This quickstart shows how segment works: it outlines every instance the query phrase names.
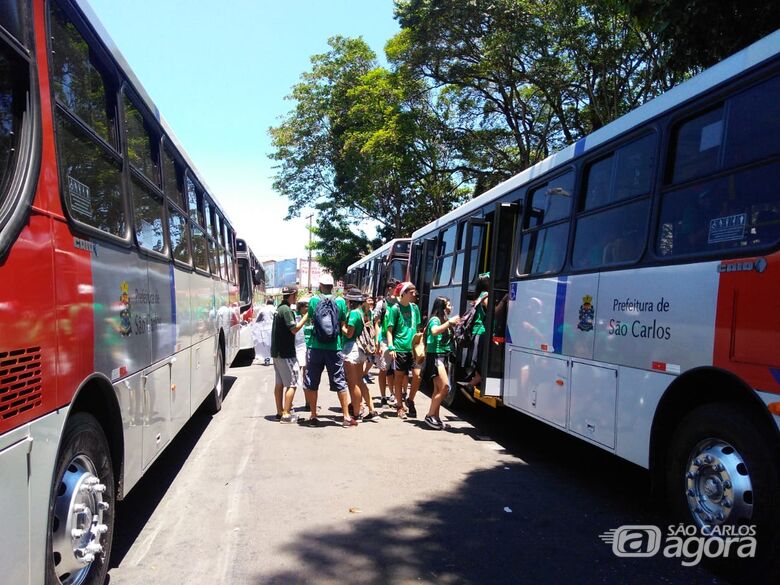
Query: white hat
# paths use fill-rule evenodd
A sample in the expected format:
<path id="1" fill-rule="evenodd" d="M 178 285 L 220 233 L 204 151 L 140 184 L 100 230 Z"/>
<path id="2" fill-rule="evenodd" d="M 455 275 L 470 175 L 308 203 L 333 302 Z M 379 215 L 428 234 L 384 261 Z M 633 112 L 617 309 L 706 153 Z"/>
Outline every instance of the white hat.
<path id="1" fill-rule="evenodd" d="M 329 273 L 322 273 L 320 276 L 319 280 L 319 284 L 326 285 L 334 285 L 334 281 L 333 276 Z"/>

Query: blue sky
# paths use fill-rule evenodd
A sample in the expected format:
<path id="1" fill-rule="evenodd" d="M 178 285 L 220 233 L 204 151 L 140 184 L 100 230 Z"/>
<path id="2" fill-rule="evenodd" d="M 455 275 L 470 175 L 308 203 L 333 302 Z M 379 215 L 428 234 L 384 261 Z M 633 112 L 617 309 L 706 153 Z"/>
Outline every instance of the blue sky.
<path id="1" fill-rule="evenodd" d="M 258 257 L 280 259 L 306 255 L 307 232 L 304 218 L 283 222 L 289 202 L 272 190 L 273 162 L 267 158 L 272 149 L 267 129 L 278 124 L 294 103 L 284 98 L 310 65 L 309 56 L 327 51 L 327 38 L 336 35 L 362 37 L 381 58 L 385 42 L 398 31 L 391 0 L 226 0 L 218 3 L 212 0 L 88 0 L 99 19 L 174 132 L 218 200 L 222 203 L 240 236 L 246 238 Z"/>

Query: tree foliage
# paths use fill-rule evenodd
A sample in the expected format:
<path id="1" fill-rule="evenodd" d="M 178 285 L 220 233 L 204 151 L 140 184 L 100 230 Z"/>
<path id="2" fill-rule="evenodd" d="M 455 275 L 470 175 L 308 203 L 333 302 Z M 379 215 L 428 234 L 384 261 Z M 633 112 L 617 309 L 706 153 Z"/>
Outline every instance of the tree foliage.
<path id="1" fill-rule="evenodd" d="M 677 71 L 686 72 L 697 71 L 713 65 L 761 38 L 780 28 L 780 10 L 775 3 L 764 0 L 720 0 L 716 2 L 709 0 L 623 0 L 626 7 L 638 20 L 641 26 L 653 31 L 667 48 L 665 55 L 668 67 Z"/>
<path id="2" fill-rule="evenodd" d="M 369 239 L 356 233 L 347 238 L 347 230 L 362 225 L 374 225 L 381 240 L 406 236 L 461 201 L 463 192 L 454 181 L 448 158 L 430 121 L 432 107 L 425 85 L 409 77 L 377 66 L 375 56 L 362 39 L 336 37 L 329 40 L 330 52 L 312 57 L 312 68 L 293 89 L 291 97 L 297 104 L 280 125 L 270 130 L 275 150 L 271 158 L 279 162 L 274 187 L 291 201 L 288 217 L 296 216 L 303 207 L 315 207 L 320 211 L 314 246 L 321 261 L 338 272 L 343 267 L 338 250 L 346 241 L 359 248 L 370 245 Z"/>

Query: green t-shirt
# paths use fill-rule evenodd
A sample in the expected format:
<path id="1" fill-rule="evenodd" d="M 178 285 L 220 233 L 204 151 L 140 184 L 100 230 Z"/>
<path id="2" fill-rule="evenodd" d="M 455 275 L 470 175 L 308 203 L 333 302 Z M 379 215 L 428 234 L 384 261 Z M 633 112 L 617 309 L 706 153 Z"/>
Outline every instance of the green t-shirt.
<path id="1" fill-rule="evenodd" d="M 313 336 L 313 331 L 314 327 L 311 319 L 309 319 L 304 326 L 303 329 L 305 344 L 307 348 L 311 348 L 311 340 Z"/>
<path id="2" fill-rule="evenodd" d="M 486 329 L 484 323 L 485 314 L 485 310 L 481 302 L 477 306 L 475 311 L 474 322 L 472 331 L 474 336 L 484 333 Z"/>
<path id="3" fill-rule="evenodd" d="M 393 346 L 396 352 L 411 352 L 413 336 L 421 322 L 420 310 L 414 302 L 405 307 L 399 303 L 387 309 L 386 318 L 386 325 L 388 328 L 392 327 L 393 342 Z"/>
<path id="4" fill-rule="evenodd" d="M 364 326 L 362 309 L 358 308 L 350 311 L 347 320 L 347 327 L 354 327 L 354 331 L 352 336 L 348 337 L 342 334 L 342 344 L 345 344 L 346 342 L 356 340 L 360 335 Z"/>
<path id="5" fill-rule="evenodd" d="M 434 316 L 429 321 L 426 330 L 426 353 L 443 354 L 447 354 L 451 349 L 451 336 L 449 330 L 447 330 L 435 336 L 432 332 L 433 328 L 442 324 L 439 318 Z"/>
<path id="6" fill-rule="evenodd" d="M 313 349 L 319 349 L 340 351 L 342 348 L 342 335 L 339 333 L 334 341 L 327 343 L 323 343 L 318 340 L 313 330 L 311 331 L 310 344 L 306 346 Z M 333 300 L 338 308 L 339 316 L 339 325 L 347 320 L 347 307 L 346 302 L 342 297 L 338 297 Z M 309 318 L 313 324 L 315 318 L 316 308 L 322 297 L 334 298 L 333 295 L 323 295 L 313 297 L 309 303 L 308 310 Z"/>

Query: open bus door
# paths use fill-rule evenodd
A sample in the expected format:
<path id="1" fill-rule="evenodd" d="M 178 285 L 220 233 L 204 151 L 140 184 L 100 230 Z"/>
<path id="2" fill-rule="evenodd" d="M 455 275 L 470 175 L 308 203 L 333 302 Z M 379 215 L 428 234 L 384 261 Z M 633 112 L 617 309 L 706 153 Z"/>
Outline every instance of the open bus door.
<path id="1" fill-rule="evenodd" d="M 520 213 L 520 204 L 503 202 L 496 205 L 492 220 L 492 234 L 488 246 L 490 251 L 486 262 L 490 275 L 490 295 L 485 317 L 486 339 L 480 365 L 480 371 L 486 374 L 479 390 L 481 397 L 501 397 L 503 388 L 507 316 L 508 306 L 509 281 L 511 276 L 516 224 Z"/>

